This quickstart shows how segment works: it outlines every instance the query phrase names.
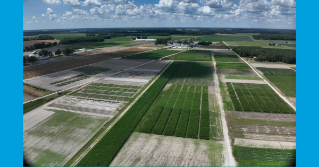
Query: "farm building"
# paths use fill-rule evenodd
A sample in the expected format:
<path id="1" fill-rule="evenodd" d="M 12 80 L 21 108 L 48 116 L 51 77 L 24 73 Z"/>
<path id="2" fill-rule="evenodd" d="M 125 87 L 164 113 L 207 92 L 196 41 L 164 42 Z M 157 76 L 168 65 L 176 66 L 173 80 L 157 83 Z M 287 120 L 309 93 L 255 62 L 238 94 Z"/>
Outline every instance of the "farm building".
<path id="1" fill-rule="evenodd" d="M 137 39 L 137 38 L 133 41 L 148 41 L 153 42 L 151 41 L 156 41 L 156 39 Z"/>
<path id="2" fill-rule="evenodd" d="M 30 57 L 36 56 L 33 54 L 29 54 L 29 58 Z"/>

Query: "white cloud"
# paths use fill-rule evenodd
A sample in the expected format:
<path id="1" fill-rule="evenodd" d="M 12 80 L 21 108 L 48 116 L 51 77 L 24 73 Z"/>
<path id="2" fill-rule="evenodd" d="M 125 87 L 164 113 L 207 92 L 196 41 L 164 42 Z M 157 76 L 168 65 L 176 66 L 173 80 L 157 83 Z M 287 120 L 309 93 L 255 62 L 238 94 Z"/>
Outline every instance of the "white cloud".
<path id="1" fill-rule="evenodd" d="M 56 14 L 50 14 L 49 17 L 50 20 L 54 20 L 57 16 Z"/>
<path id="2" fill-rule="evenodd" d="M 47 15 L 52 14 L 53 14 L 53 10 L 51 8 L 47 8 L 47 10 L 46 14 L 49 14 Z"/>
<path id="3" fill-rule="evenodd" d="M 38 19 L 37 21 L 36 19 L 35 23 L 39 23 Z"/>
<path id="4" fill-rule="evenodd" d="M 57 5 L 61 4 L 61 1 L 59 0 L 43 0 L 45 3 L 53 5 Z"/>
<path id="5" fill-rule="evenodd" d="M 82 6 L 100 6 L 101 4 L 100 0 L 85 0 L 82 4 Z"/>
<path id="6" fill-rule="evenodd" d="M 25 22 L 28 24 L 32 23 L 32 21 L 27 21 L 29 22 Z"/>
<path id="7" fill-rule="evenodd" d="M 63 16 L 67 16 L 72 15 L 72 12 L 70 11 L 66 11 L 64 15 L 63 13 Z"/>
<path id="8" fill-rule="evenodd" d="M 220 0 L 200 0 L 200 1 L 203 5 L 208 6 L 212 8 L 221 8 L 222 6 L 222 1 Z"/>
<path id="9" fill-rule="evenodd" d="M 45 23 L 45 21 L 42 22 Z"/>
<path id="10" fill-rule="evenodd" d="M 47 15 L 43 14 L 42 13 L 41 17 L 45 17 Z"/>
<path id="11" fill-rule="evenodd" d="M 35 15 L 34 17 L 33 15 L 32 19 L 36 19 Z"/>
<path id="12" fill-rule="evenodd" d="M 63 0 L 63 3 L 66 5 L 76 6 L 80 6 L 82 4 L 78 1 L 80 0 Z"/>
<path id="13" fill-rule="evenodd" d="M 108 5 L 103 5 L 100 7 L 95 7 L 91 9 L 90 10 L 91 14 L 96 15 L 108 14 L 109 13 L 113 11 L 114 11 L 115 5 L 113 4 L 106 4 Z"/>

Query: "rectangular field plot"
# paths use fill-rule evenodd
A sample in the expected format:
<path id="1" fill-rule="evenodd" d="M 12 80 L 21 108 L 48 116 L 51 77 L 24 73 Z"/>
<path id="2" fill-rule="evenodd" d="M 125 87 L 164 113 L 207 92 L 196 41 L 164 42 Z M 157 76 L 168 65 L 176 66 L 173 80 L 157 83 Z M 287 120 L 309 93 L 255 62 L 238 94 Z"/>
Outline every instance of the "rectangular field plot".
<path id="1" fill-rule="evenodd" d="M 296 150 L 294 149 L 281 149 L 261 148 L 244 147 L 240 146 L 233 146 L 234 151 L 233 151 L 235 159 L 239 164 L 239 166 L 295 166 L 296 164 Z"/>
<path id="2" fill-rule="evenodd" d="M 228 90 L 235 109 L 237 111 L 252 111 L 257 112 L 274 113 L 293 114 L 295 113 L 293 109 L 273 91 L 268 85 L 264 84 L 257 84 L 237 83 L 227 83 Z"/>
<path id="3" fill-rule="evenodd" d="M 291 76 L 295 76 L 296 74 L 296 72 L 295 71 L 291 69 L 287 69 L 273 68 L 265 68 L 257 67 L 257 69 L 263 73 L 265 75 L 280 75 Z"/>
<path id="4" fill-rule="evenodd" d="M 216 141 L 208 140 L 202 140 L 181 138 L 166 136 L 154 135 L 134 132 L 132 135 L 114 159 L 110 165 L 111 166 L 221 166 L 223 163 L 222 148 L 223 150 L 222 144 Z"/>
<path id="5" fill-rule="evenodd" d="M 137 54 L 129 56 L 124 57 L 122 58 L 129 59 L 159 59 L 165 56 L 173 54 L 179 52 L 179 50 L 171 50 L 161 49 L 157 49 L 159 50 L 155 50 L 147 52 Z"/>
<path id="6" fill-rule="evenodd" d="M 87 75 L 93 75 L 103 72 L 109 71 L 111 69 L 98 67 L 90 66 L 84 66 L 86 67 L 82 67 L 74 69 L 72 70 L 82 72 Z"/>
<path id="7" fill-rule="evenodd" d="M 267 79 L 273 83 L 281 92 L 287 96 L 292 97 L 296 97 L 296 76 L 292 76 L 274 75 L 264 75 Z"/>
<path id="8" fill-rule="evenodd" d="M 252 41 L 252 38 L 248 36 L 241 36 L 225 35 L 205 35 L 200 39 L 203 41 L 219 41 L 217 42 L 222 41 Z"/>
<path id="9" fill-rule="evenodd" d="M 217 63 L 216 67 L 219 69 L 252 69 L 245 63 Z"/>
<path id="10" fill-rule="evenodd" d="M 213 83 L 213 66 L 212 62 L 180 62 L 180 65 L 171 78 L 170 77 L 169 84 L 171 84 L 198 85 L 206 86 L 214 84 Z"/>
<path id="11" fill-rule="evenodd" d="M 63 111 L 59 110 L 52 110 L 53 114 L 36 125 L 31 128 L 24 130 L 23 140 L 24 152 L 26 156 L 27 160 L 35 166 L 61 166 L 65 163 L 71 158 L 73 154 L 77 153 L 83 146 L 97 131 L 103 124 L 107 122 L 110 118 L 89 115 Z M 33 124 L 34 119 L 28 120 L 23 124 Z"/>
<path id="12" fill-rule="evenodd" d="M 238 57 L 237 55 L 230 55 L 232 54 L 228 55 L 224 55 L 216 54 L 214 56 L 215 61 L 218 62 L 242 62 Z"/>
<path id="13" fill-rule="evenodd" d="M 260 77 L 256 76 L 251 76 L 237 75 L 227 75 L 226 74 L 225 79 L 231 79 L 246 80 L 262 80 Z"/>
<path id="14" fill-rule="evenodd" d="M 212 61 L 211 51 L 205 50 L 189 50 L 184 52 L 183 52 L 176 55 L 170 56 L 164 59 L 165 60 L 181 60 L 198 61 Z"/>

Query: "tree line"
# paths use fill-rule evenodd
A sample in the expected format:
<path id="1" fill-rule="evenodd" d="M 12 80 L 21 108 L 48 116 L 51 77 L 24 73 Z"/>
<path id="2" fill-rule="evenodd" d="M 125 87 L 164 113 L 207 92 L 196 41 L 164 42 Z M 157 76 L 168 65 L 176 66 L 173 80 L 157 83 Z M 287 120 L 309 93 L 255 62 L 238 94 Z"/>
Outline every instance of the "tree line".
<path id="1" fill-rule="evenodd" d="M 47 43 L 41 42 L 43 43 L 37 43 L 30 46 L 24 48 L 23 51 L 25 51 L 23 52 L 32 50 L 36 49 L 40 49 L 53 46 L 57 46 L 58 44 L 57 42 L 51 43 L 52 42 Z"/>
<path id="2" fill-rule="evenodd" d="M 78 38 L 65 38 L 61 40 L 60 39 L 60 44 L 67 44 L 71 43 L 86 42 L 103 42 L 104 40 L 104 38 L 100 37 L 82 37 Z"/>
<path id="3" fill-rule="evenodd" d="M 197 43 L 199 44 L 197 45 L 209 45 L 213 43 L 209 41 L 201 41 Z"/>
<path id="4" fill-rule="evenodd" d="M 38 40 L 54 40 L 54 37 L 49 35 L 40 35 L 37 37 L 29 38 L 25 37 L 24 36 L 23 41 Z"/>
<path id="5" fill-rule="evenodd" d="M 296 50 L 284 49 L 263 48 L 259 47 L 245 47 L 241 46 L 243 47 L 234 47 L 232 50 L 238 54 L 243 57 L 248 57 L 252 58 L 256 57 L 255 60 L 258 61 L 278 62 L 281 62 L 291 64 L 295 64 L 296 62 Z"/>
<path id="6" fill-rule="evenodd" d="M 264 40 L 294 40 L 295 42 L 296 38 L 296 35 L 288 34 L 261 34 L 259 35 L 252 35 L 253 38 L 257 40 L 261 39 Z"/>

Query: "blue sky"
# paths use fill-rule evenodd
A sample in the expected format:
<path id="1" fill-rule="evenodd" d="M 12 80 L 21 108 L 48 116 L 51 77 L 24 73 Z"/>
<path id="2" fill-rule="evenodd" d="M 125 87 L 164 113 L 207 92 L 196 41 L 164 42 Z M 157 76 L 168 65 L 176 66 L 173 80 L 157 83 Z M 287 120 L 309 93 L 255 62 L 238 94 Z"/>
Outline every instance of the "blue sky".
<path id="1" fill-rule="evenodd" d="M 268 28 L 295 29 L 296 25 L 296 0 L 133 0 L 41 0 L 23 0 L 23 22 L 24 30 L 47 29 L 76 28 L 102 28 L 125 27 L 219 27 L 242 28 Z"/>

